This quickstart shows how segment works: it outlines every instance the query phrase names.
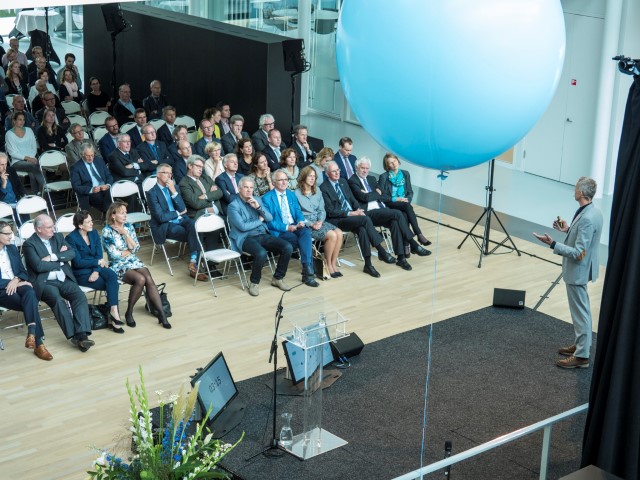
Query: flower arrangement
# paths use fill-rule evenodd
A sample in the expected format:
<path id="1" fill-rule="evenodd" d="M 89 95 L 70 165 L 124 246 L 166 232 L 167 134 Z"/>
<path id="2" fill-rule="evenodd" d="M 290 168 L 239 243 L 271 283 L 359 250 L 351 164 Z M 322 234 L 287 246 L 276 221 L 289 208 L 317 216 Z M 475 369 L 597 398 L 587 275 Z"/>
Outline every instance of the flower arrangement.
<path id="1" fill-rule="evenodd" d="M 195 433 L 188 437 L 186 431 L 192 422 L 199 384 L 196 384 L 188 395 L 184 395 L 184 386 L 177 396 L 172 397 L 166 402 L 161 398 L 163 391 L 156 392 L 159 402 L 160 428 L 154 432 L 152 425 L 152 417 L 143 375 L 142 366 L 139 370 L 140 385 L 131 386 L 127 378 L 126 385 L 130 401 L 130 415 L 132 438 L 132 454 L 126 461 L 106 451 L 101 451 L 100 455 L 94 462 L 94 470 L 87 472 L 91 478 L 98 480 L 165 480 L 215 478 L 228 478 L 228 475 L 217 467 L 218 462 L 241 441 L 244 435 L 233 445 L 214 440 L 210 432 L 204 432 L 204 421 L 197 425 Z M 169 421 L 165 427 L 165 406 L 171 409 Z"/>

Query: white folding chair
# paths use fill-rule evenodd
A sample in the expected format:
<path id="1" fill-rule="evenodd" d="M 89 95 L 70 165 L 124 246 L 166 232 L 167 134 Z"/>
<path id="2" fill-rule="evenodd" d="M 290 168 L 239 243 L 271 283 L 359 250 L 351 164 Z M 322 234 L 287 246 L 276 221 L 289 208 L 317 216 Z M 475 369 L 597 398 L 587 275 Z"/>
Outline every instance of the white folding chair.
<path id="1" fill-rule="evenodd" d="M 195 144 L 197 140 L 197 132 L 195 131 L 191 132 L 188 132 L 187 135 L 187 139 L 191 144 Z"/>
<path id="2" fill-rule="evenodd" d="M 16 224 L 16 220 L 14 214 L 13 208 L 8 204 L 4 202 L 0 202 L 0 219 L 6 220 L 13 224 L 14 225 Z"/>
<path id="3" fill-rule="evenodd" d="M 108 132 L 106 128 L 102 126 L 98 126 L 100 127 L 95 128 L 92 133 L 94 141 L 97 145 L 99 141 L 100 141 L 102 137 L 106 135 Z"/>
<path id="4" fill-rule="evenodd" d="M 92 127 L 97 127 L 105 125 L 106 119 L 111 115 L 105 111 L 96 111 L 91 113 L 89 117 L 89 122 Z"/>
<path id="5" fill-rule="evenodd" d="M 16 245 L 19 249 L 22 254 L 22 248 L 24 244 L 35 232 L 35 226 L 33 220 L 29 220 L 28 222 L 24 222 L 18 229 L 18 235 L 16 238 Z"/>
<path id="6" fill-rule="evenodd" d="M 183 251 L 186 247 L 186 243 L 171 239 L 166 239 L 164 243 L 158 243 L 151 235 L 154 242 L 154 248 L 152 249 L 151 258 L 149 265 L 152 266 L 156 250 L 159 249 L 162 251 L 166 261 L 170 275 L 174 276 L 170 263 L 170 259 L 175 258 L 179 258 L 183 253 Z M 145 202 L 148 206 L 147 192 L 157 184 L 157 175 L 151 175 L 144 180 L 142 185 Z M 166 249 L 164 244 L 169 244 L 172 245 L 178 244 L 178 255 L 174 257 L 169 257 L 167 254 Z"/>
<path id="7" fill-rule="evenodd" d="M 77 123 L 84 129 L 82 130 L 88 131 L 88 126 L 86 118 L 84 116 L 77 114 L 68 114 L 67 116 L 68 120 L 69 118 L 70 124 Z"/>
<path id="8" fill-rule="evenodd" d="M 18 216 L 25 214 L 29 215 L 38 212 L 44 212 L 49 214 L 49 211 L 47 203 L 42 197 L 35 195 L 27 195 L 20 199 L 17 203 L 16 208 L 16 212 Z"/>
<path id="9" fill-rule="evenodd" d="M 67 139 L 68 142 L 70 142 L 74 140 L 74 139 L 71 133 L 67 132 L 65 135 Z M 83 139 L 85 140 L 89 140 L 90 138 L 89 134 L 85 131 L 83 131 Z"/>
<path id="10" fill-rule="evenodd" d="M 73 219 L 76 213 L 67 213 L 57 218 L 55 225 L 55 230 L 60 233 L 66 236 L 69 233 L 75 230 L 75 226 L 73 224 Z"/>
<path id="11" fill-rule="evenodd" d="M 138 125 L 134 122 L 127 122 L 120 126 L 120 129 L 119 129 L 121 133 L 126 133 L 133 128 L 134 128 Z"/>
<path id="12" fill-rule="evenodd" d="M 197 130 L 196 129 L 196 124 L 195 119 L 189 116 L 185 115 L 182 115 L 177 117 L 174 123 L 176 125 L 182 125 L 186 126 L 189 132 Z"/>
<path id="13" fill-rule="evenodd" d="M 55 207 L 51 196 L 51 192 L 57 193 L 66 191 L 67 193 L 65 203 L 60 206 L 64 207 L 68 206 L 72 197 L 72 186 L 70 180 L 61 180 L 47 183 L 45 170 L 56 172 L 61 165 L 66 165 L 66 157 L 64 153 L 60 151 L 51 150 L 42 153 L 39 158 L 39 167 L 44 179 L 43 191 L 43 195 L 46 193 L 53 211 L 54 219 L 56 218 Z"/>
<path id="14" fill-rule="evenodd" d="M 129 180 L 120 180 L 113 183 L 109 190 L 111 195 L 112 201 L 129 197 L 135 195 L 142 209 L 140 212 L 127 212 L 127 222 L 133 224 L 139 223 L 146 226 L 151 218 L 149 214 L 147 213 L 139 192 L 138 185 Z M 141 226 L 140 230 L 141 234 L 138 237 L 143 237 L 143 227 Z"/>
<path id="15" fill-rule="evenodd" d="M 149 123 L 154 126 L 155 129 L 157 130 L 166 123 L 165 120 L 161 119 L 153 119 L 155 120 L 151 120 Z"/>
<path id="16" fill-rule="evenodd" d="M 13 108 L 13 100 L 16 95 L 17 94 L 7 94 L 5 98 L 6 98 L 6 102 L 8 106 L 9 110 Z"/>
<path id="17" fill-rule="evenodd" d="M 81 105 L 77 102 L 72 100 L 70 101 L 65 100 L 61 102 L 62 108 L 64 109 L 65 113 L 67 116 L 71 114 L 80 114 L 81 112 Z"/>
<path id="18" fill-rule="evenodd" d="M 208 262 L 221 263 L 225 264 L 223 275 L 225 277 L 228 267 L 228 262 L 233 262 L 243 290 L 246 279 L 246 274 L 242 265 L 240 253 L 227 248 L 222 248 L 206 251 L 203 246 L 200 234 L 212 233 L 218 231 L 221 233 L 223 244 L 230 245 L 224 220 L 217 215 L 204 215 L 198 218 L 195 223 L 196 232 L 198 233 L 198 241 L 200 249 L 200 254 L 198 262 L 196 277 L 193 284 L 197 284 L 197 278 L 200 271 L 200 266 L 203 262 L 208 273 L 211 287 L 215 296 L 217 296 L 212 274 L 209 267 Z"/>

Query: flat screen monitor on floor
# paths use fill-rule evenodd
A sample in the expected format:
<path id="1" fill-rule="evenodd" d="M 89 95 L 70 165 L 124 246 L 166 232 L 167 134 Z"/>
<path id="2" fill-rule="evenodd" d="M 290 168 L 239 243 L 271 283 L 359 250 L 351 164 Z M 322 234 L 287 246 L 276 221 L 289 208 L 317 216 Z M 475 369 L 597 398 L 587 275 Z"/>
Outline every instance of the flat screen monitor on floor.
<path id="1" fill-rule="evenodd" d="M 283 343 L 283 347 L 289 370 L 293 383 L 297 384 L 305 379 L 305 365 L 304 350 L 290 342 L 285 340 Z M 315 348 L 307 349 L 307 372 L 306 379 L 310 376 L 318 369 L 320 362 Z M 322 363 L 324 367 L 333 362 L 334 358 L 330 342 L 326 342 L 322 347 Z M 311 330 L 317 328 L 318 324 L 307 326 L 306 330 Z M 328 329 L 325 326 L 324 338 L 329 339 Z"/>
<path id="2" fill-rule="evenodd" d="M 199 381 L 198 400 L 203 416 L 210 410 L 207 423 L 216 438 L 220 438 L 237 425 L 241 421 L 244 414 L 244 404 L 237 399 L 238 391 L 223 354 L 219 352 L 207 366 L 197 372 L 190 382 L 193 387 Z"/>

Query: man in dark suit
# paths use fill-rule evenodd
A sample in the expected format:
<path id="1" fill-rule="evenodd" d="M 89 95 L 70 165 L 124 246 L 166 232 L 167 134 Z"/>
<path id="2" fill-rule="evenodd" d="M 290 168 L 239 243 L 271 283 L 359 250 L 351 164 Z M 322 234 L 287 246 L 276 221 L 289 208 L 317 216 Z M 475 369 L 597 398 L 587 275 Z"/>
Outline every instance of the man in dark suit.
<path id="1" fill-rule="evenodd" d="M 187 164 L 188 160 L 192 155 L 192 147 L 190 143 L 186 140 L 180 140 L 177 145 L 177 151 L 179 156 L 173 163 L 173 180 L 178 183 L 186 176 L 187 172 Z"/>
<path id="2" fill-rule="evenodd" d="M 10 224 L 0 220 L 0 306 L 16 311 L 23 311 L 24 319 L 28 330 L 25 342 L 25 347 L 34 350 L 34 355 L 43 360 L 52 360 L 52 356 L 44 345 L 44 333 L 38 309 L 38 299 L 32 285 L 28 281 L 28 275 L 22 263 L 20 255 L 16 247 L 12 244 L 13 232 Z"/>
<path id="3" fill-rule="evenodd" d="M 155 127 L 151 123 L 146 123 L 142 129 L 144 141 L 139 144 L 136 149 L 142 158 L 146 161 L 156 166 L 162 163 L 166 163 L 173 164 L 173 160 L 166 146 L 163 142 L 157 140 L 157 135 Z"/>
<path id="4" fill-rule="evenodd" d="M 177 164 L 182 157 L 179 152 L 178 145 L 180 141 L 186 141 L 188 144 L 188 132 L 186 126 L 176 126 L 173 131 L 171 143 L 166 144 L 170 155 L 172 159 L 171 163 L 174 168 L 174 173 Z M 192 150 L 192 147 L 190 143 L 189 145 Z M 160 132 L 160 129 L 157 131 Z"/>
<path id="5" fill-rule="evenodd" d="M 214 128 L 212 122 L 206 118 L 201 120 L 200 124 L 200 128 L 204 136 L 194 144 L 193 151 L 195 154 L 205 158 L 207 157 L 204 150 L 207 144 L 214 141 L 218 142 L 214 135 Z"/>
<path id="6" fill-rule="evenodd" d="M 168 104 L 166 96 L 161 94 L 161 82 L 158 80 L 153 80 L 150 84 L 150 90 L 151 94 L 143 99 L 143 106 L 147 112 L 148 118 L 152 120 L 161 118 L 163 110 Z"/>
<path id="7" fill-rule="evenodd" d="M 54 233 L 54 221 L 47 215 L 41 214 L 34 221 L 35 233 L 24 244 L 24 253 L 30 282 L 34 287 L 37 297 L 43 300 L 52 310 L 66 338 L 71 340 L 83 353 L 96 343 L 87 338 L 91 333 L 91 320 L 86 297 L 78 285 L 71 269 L 68 264 L 75 256 L 75 252 L 65 241 L 61 233 Z M 67 299 L 71 304 L 71 311 L 66 303 Z"/>
<path id="8" fill-rule="evenodd" d="M 398 258 L 397 264 L 406 270 L 411 269 L 405 258 L 411 253 L 421 256 L 426 256 L 431 253 L 418 244 L 414 238 L 405 216 L 398 210 L 387 208 L 375 177 L 369 174 L 371 163 L 367 157 L 362 157 L 356 161 L 356 173 L 347 181 L 354 196 L 362 206 L 365 212 L 372 220 L 375 226 L 382 226 L 388 228 L 391 233 L 393 246 Z"/>
<path id="9" fill-rule="evenodd" d="M 29 214 L 23 214 L 19 219 L 15 208 L 19 200 L 26 195 L 26 191 L 22 182 L 19 178 L 16 171 L 9 164 L 8 156 L 5 152 L 0 152 L 0 201 L 4 202 L 12 206 L 14 213 L 19 224 L 29 220 Z"/>
<path id="10" fill-rule="evenodd" d="M 326 180 L 320 185 L 327 214 L 326 220 L 344 231 L 352 232 L 357 234 L 359 246 L 365 263 L 363 271 L 374 277 L 381 277 L 371 262 L 371 244 L 377 249 L 379 258 L 386 263 L 391 264 L 396 262 L 395 258 L 386 251 L 384 240 L 353 195 L 347 181 L 340 177 L 340 170 L 335 161 L 329 161 L 325 166 Z"/>
<path id="11" fill-rule="evenodd" d="M 170 239 L 188 243 L 191 254 L 188 268 L 191 276 L 196 279 L 199 245 L 194 221 L 187 216 L 187 208 L 172 179 L 172 167 L 167 164 L 159 164 L 157 174 L 157 184 L 147 192 L 147 199 L 151 217 L 150 225 L 154 241 L 158 245 L 163 244 L 166 239 Z M 207 281 L 207 275 L 198 273 L 197 280 Z"/>
<path id="12" fill-rule="evenodd" d="M 243 176 L 242 174 L 237 172 L 238 168 L 238 162 L 236 154 L 228 154 L 223 157 L 223 165 L 225 169 L 225 172 L 217 176 L 215 180 L 216 185 L 221 189 L 222 193 L 221 203 L 225 216 L 227 213 L 227 207 L 237 195 L 239 191 L 238 187 L 239 181 Z"/>
<path id="13" fill-rule="evenodd" d="M 204 158 L 194 155 L 187 160 L 187 175 L 180 181 L 179 186 L 181 195 L 187 208 L 187 215 L 195 220 L 205 214 L 216 214 L 220 215 L 222 213 L 219 201 L 222 197 L 222 190 L 206 175 L 202 175 L 204 164 Z"/>
<path id="14" fill-rule="evenodd" d="M 582 176 L 575 185 L 574 198 L 580 205 L 570 224 L 559 218 L 553 222 L 553 228 L 567 234 L 564 243 L 556 242 L 547 234 L 539 235 L 534 233 L 535 237 L 552 248 L 555 253 L 563 257 L 562 274 L 566 287 L 570 311 L 575 333 L 575 341 L 572 345 L 560 348 L 557 352 L 567 358 L 555 362 L 558 367 L 570 369 L 577 368 L 589 368 L 589 362 L 593 328 L 590 304 L 587 288 L 588 281 L 596 281 L 599 275 L 599 250 L 603 219 L 601 212 L 592 203 L 597 187 L 595 180 Z"/>
<path id="15" fill-rule="evenodd" d="M 242 130 L 244 125 L 244 118 L 240 115 L 233 115 L 230 120 L 230 132 L 222 136 L 221 141 L 223 149 L 225 154 L 234 153 L 238 141 L 242 138 L 249 138 L 249 134 L 245 131 Z"/>
<path id="16" fill-rule="evenodd" d="M 82 159 L 74 164 L 71 168 L 70 179 L 72 187 L 77 196 L 79 206 L 81 210 L 89 210 L 91 205 L 105 214 L 111 202 L 110 189 L 113 179 L 103 160 L 99 157 L 95 157 L 95 148 L 89 143 L 83 145 Z"/>
<path id="17" fill-rule="evenodd" d="M 297 159 L 297 164 L 300 169 L 304 168 L 306 166 L 310 165 L 316 156 L 316 152 L 314 152 L 308 141 L 308 128 L 304 125 L 295 125 L 293 132 L 294 138 L 291 146 L 296 151 Z"/>
<path id="18" fill-rule="evenodd" d="M 144 108 L 136 108 L 134 115 L 134 121 L 136 126 L 128 130 L 127 132 L 131 138 L 133 148 L 137 148 L 143 141 L 143 134 L 142 130 L 143 126 L 147 123 L 147 116 L 146 112 Z"/>
<path id="19" fill-rule="evenodd" d="M 269 142 L 268 139 L 269 132 L 274 129 L 275 125 L 275 118 L 270 114 L 266 113 L 261 115 L 259 119 L 259 129 L 252 134 L 251 138 L 254 149 L 254 151 L 259 152 L 263 151 L 267 146 Z"/>
<path id="20" fill-rule="evenodd" d="M 83 153 L 85 144 L 88 143 L 93 146 L 93 142 L 88 139 L 84 139 L 84 133 L 85 133 L 80 124 L 76 123 L 71 124 L 68 133 L 72 135 L 72 139 L 65 147 L 65 151 L 68 166 L 71 167 L 77 162 L 81 160 Z"/>
<path id="21" fill-rule="evenodd" d="M 162 141 L 168 146 L 174 142 L 173 133 L 176 126 L 175 123 L 177 113 L 175 107 L 168 105 L 162 109 L 162 117 L 165 122 L 157 131 L 157 137 L 158 141 Z"/>
<path id="22" fill-rule="evenodd" d="M 142 108 L 142 105 L 140 101 L 131 98 L 131 89 L 128 84 L 124 84 L 119 87 L 118 93 L 119 97 L 115 103 L 113 109 L 113 114 L 120 125 L 134 121 L 134 113 L 137 108 Z"/>
<path id="23" fill-rule="evenodd" d="M 276 129 L 269 130 L 268 138 L 268 142 L 266 147 L 261 151 L 266 155 L 270 170 L 274 172 L 281 167 L 280 162 L 280 158 L 284 145 L 281 140 L 281 135 L 280 131 Z"/>
<path id="24" fill-rule="evenodd" d="M 105 123 L 105 127 L 108 133 L 101 138 L 98 143 L 102 157 L 108 161 L 110 155 L 117 147 L 117 140 L 119 132 L 119 125 L 117 121 L 114 117 L 111 116 L 106 118 Z"/>
<path id="25" fill-rule="evenodd" d="M 334 160 L 340 168 L 341 177 L 348 180 L 352 177 L 355 172 L 355 164 L 357 157 L 351 153 L 353 149 L 353 141 L 348 137 L 342 137 L 339 141 L 339 149 L 334 156 Z"/>
<path id="26" fill-rule="evenodd" d="M 47 110 L 54 110 L 56 114 L 56 119 L 57 125 L 65 131 L 69 128 L 70 122 L 62 108 L 56 108 L 55 103 L 56 98 L 53 93 L 47 92 L 43 95 L 43 99 L 45 106 L 36 112 L 35 116 L 38 124 L 41 124 L 44 113 Z"/>
<path id="27" fill-rule="evenodd" d="M 131 180 L 139 184 L 149 175 L 155 172 L 156 166 L 142 159 L 136 149 L 131 147 L 131 141 L 128 134 L 118 134 L 118 148 L 113 151 L 109 157 L 108 166 L 113 175 L 115 181 L 122 179 Z"/>

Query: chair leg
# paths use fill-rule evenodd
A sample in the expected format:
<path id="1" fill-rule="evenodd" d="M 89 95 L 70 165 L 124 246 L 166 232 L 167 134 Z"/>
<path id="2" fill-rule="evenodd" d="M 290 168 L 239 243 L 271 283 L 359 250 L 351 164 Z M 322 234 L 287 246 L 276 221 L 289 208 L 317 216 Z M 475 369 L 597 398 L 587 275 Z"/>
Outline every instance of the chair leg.
<path id="1" fill-rule="evenodd" d="M 170 275 L 172 276 L 174 275 L 170 264 L 170 261 L 167 255 L 166 250 L 164 245 L 161 246 L 169 271 Z"/>

